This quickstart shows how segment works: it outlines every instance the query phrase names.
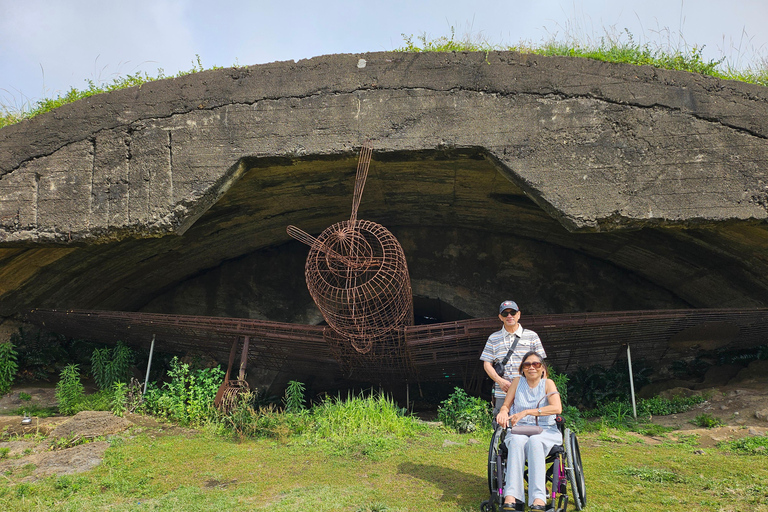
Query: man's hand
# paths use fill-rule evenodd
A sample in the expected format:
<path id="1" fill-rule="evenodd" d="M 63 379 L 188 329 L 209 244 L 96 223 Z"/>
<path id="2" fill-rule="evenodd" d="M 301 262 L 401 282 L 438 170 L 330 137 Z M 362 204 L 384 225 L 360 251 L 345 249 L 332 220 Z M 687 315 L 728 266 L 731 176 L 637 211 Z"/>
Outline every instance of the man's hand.
<path id="1" fill-rule="evenodd" d="M 500 378 L 497 382 L 504 393 L 506 393 L 511 385 L 511 381 L 506 380 L 502 378 Z"/>

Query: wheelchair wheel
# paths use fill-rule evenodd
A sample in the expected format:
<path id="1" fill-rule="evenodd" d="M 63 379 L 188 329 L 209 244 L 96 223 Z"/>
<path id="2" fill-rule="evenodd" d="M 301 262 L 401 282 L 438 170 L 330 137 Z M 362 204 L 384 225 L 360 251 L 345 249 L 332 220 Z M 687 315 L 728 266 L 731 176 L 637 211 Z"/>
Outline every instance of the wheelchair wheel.
<path id="1" fill-rule="evenodd" d="M 586 491 L 583 470 L 578 442 L 575 434 L 566 428 L 564 434 L 564 444 L 566 452 L 566 472 L 571 486 L 572 494 L 571 501 L 577 510 L 582 510 L 586 505 Z"/>
<path id="2" fill-rule="evenodd" d="M 488 460 L 488 482 L 490 497 L 489 501 L 487 505 L 487 510 L 492 511 L 500 509 L 503 501 L 503 486 L 505 457 L 503 453 L 504 449 L 503 441 L 505 429 L 501 427 L 497 427 L 492 437 L 489 449 Z"/>

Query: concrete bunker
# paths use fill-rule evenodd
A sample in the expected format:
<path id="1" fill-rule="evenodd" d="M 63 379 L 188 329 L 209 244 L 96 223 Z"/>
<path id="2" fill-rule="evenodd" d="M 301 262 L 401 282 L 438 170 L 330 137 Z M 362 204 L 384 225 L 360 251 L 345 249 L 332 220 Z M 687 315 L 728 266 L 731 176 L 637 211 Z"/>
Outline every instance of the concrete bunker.
<path id="1" fill-rule="evenodd" d="M 388 227 L 406 249 L 417 309 L 426 317 L 488 316 L 511 293 L 529 314 L 682 308 L 765 307 L 768 303 L 766 136 L 766 93 L 762 88 L 683 73 L 573 59 L 500 54 L 366 54 L 367 67 L 356 67 L 359 56 L 337 55 L 303 61 L 206 72 L 88 99 L 0 132 L 0 314 L 6 320 L 30 308 L 71 308 L 201 314 L 316 324 L 321 320 L 303 284 L 304 249 L 285 235 L 285 225 L 296 224 L 314 234 L 348 214 L 356 149 L 365 137 L 374 140 L 374 159 L 360 214 Z"/>

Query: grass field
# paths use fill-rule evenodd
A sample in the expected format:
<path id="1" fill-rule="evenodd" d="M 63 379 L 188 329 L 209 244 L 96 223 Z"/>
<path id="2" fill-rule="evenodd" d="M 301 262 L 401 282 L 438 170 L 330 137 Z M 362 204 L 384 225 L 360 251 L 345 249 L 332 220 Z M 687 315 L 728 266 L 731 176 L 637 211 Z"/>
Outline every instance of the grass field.
<path id="1" fill-rule="evenodd" d="M 238 442 L 203 432 L 190 435 L 164 435 L 150 430 L 114 438 L 102 464 L 94 470 L 76 475 L 52 476 L 38 481 L 27 481 L 33 467 L 24 467 L 4 474 L 0 486 L 0 500 L 4 510 L 25 511 L 62 510 L 84 512 L 97 510 L 198 511 L 220 510 L 321 511 L 478 511 L 480 502 L 487 497 L 486 484 L 487 435 L 453 433 L 433 426 L 374 460 L 361 455 L 330 455 L 327 449 L 301 441 L 247 440 Z M 753 455 L 735 454 L 723 448 L 707 448 L 699 455 L 696 437 L 668 434 L 662 443 L 614 431 L 579 434 L 588 492 L 588 511 L 708 510 L 715 511 L 768 511 L 768 458 L 763 450 Z M 446 439 L 459 444 L 444 446 Z"/>

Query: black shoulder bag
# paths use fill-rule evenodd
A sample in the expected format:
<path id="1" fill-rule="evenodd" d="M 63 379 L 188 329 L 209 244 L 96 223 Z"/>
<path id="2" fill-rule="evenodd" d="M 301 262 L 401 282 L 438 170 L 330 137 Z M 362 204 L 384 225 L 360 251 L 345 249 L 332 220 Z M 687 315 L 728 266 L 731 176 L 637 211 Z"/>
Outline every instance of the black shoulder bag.
<path id="1" fill-rule="evenodd" d="M 505 366 L 511 357 L 519 341 L 520 337 L 515 334 L 514 336 L 515 338 L 513 343 L 511 347 L 505 357 L 502 361 L 494 361 L 492 364 L 494 369 L 499 376 L 503 377 L 505 370 Z"/>

